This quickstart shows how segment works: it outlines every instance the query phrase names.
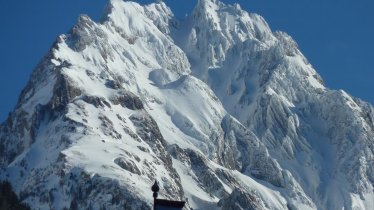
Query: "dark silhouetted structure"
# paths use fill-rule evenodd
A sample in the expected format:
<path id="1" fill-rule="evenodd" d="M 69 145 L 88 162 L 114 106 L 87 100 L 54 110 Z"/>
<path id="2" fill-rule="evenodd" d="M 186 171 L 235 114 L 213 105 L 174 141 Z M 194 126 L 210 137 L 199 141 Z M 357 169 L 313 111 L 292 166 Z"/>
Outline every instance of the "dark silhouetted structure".
<path id="1" fill-rule="evenodd" d="M 157 199 L 159 190 L 160 190 L 159 186 L 157 181 L 156 180 L 151 189 L 152 189 L 153 192 L 154 202 L 154 210 L 182 210 L 185 204 L 185 201 L 174 201 L 162 199 Z"/>
<path id="2" fill-rule="evenodd" d="M 22 203 L 18 198 L 17 196 L 13 191 L 11 184 L 7 181 L 4 181 L 0 182 L 0 210 L 30 210 L 30 207 L 26 204 Z"/>

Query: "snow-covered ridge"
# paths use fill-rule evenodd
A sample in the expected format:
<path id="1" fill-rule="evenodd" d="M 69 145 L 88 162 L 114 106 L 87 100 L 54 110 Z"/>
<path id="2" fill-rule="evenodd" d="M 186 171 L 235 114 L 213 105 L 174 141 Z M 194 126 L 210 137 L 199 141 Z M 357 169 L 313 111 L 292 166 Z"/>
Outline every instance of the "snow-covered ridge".
<path id="1" fill-rule="evenodd" d="M 162 1 L 142 6 L 135 2 L 111 0 L 102 22 L 96 23 L 83 14 L 69 33 L 58 37 L 57 41 L 35 70 L 23 92 L 15 109 L 0 129 L 0 178 L 10 180 L 23 201 L 27 202 L 37 209 L 150 209 L 152 198 L 149 188 L 156 177 L 162 186 L 161 197 L 180 200 L 188 199 L 188 206 L 198 209 L 373 209 L 374 157 L 374 111 L 372 106 L 341 91 L 330 90 L 324 86 L 321 78 L 298 49 L 296 43 L 285 32 L 273 32 L 261 16 L 243 11 L 238 4 L 228 5 L 215 0 L 199 0 L 191 16 L 185 20 L 176 20 L 171 10 Z"/>

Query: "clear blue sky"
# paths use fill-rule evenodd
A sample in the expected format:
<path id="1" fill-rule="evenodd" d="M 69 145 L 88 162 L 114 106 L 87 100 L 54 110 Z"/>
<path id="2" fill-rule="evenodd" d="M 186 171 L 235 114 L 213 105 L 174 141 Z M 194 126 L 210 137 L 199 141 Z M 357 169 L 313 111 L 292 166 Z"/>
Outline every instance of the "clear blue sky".
<path id="1" fill-rule="evenodd" d="M 302 51 L 324 79 L 328 87 L 335 89 L 343 89 L 353 95 L 361 98 L 374 104 L 374 71 L 372 63 L 374 59 L 374 0 L 276 0 L 222 0 L 227 3 L 237 2 L 247 11 L 259 13 L 265 18 L 273 30 L 282 30 L 291 35 L 297 42 Z M 79 14 L 83 13 L 88 14 L 93 20 L 99 20 L 106 4 L 107 0 L 44 0 L 22 1 L 0 0 L 0 96 L 0 122 L 4 121 L 9 112 L 15 105 L 22 88 L 26 85 L 29 76 L 36 65 L 46 53 L 57 36 L 68 31 L 75 23 Z M 164 1 L 174 10 L 176 16 L 181 17 L 192 10 L 196 0 L 168 0 Z M 141 2 L 152 2 L 152 0 L 142 0 Z"/>

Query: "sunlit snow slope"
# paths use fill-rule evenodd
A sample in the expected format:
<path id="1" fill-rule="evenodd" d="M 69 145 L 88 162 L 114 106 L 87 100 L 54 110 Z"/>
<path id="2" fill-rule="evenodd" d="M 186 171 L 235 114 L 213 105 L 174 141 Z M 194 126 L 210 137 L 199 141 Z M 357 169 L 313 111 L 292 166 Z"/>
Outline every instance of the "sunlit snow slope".
<path id="1" fill-rule="evenodd" d="M 83 14 L 68 34 L 59 36 L 49 52 L 35 69 L 14 110 L 0 128 L 0 178 L 10 180 L 22 201 L 37 209 L 151 209 L 153 197 L 150 188 L 156 178 L 160 182 L 162 198 L 188 201 L 186 206 L 195 209 L 374 209 L 373 185 L 374 181 L 374 110 L 372 106 L 342 91 L 331 90 L 325 87 L 320 77 L 297 48 L 297 44 L 285 32 L 272 32 L 261 16 L 243 11 L 239 5 L 227 5 L 215 0 L 199 0 L 192 14 L 184 20 L 175 19 L 171 10 L 162 2 L 143 6 L 129 1 L 111 0 L 101 23 L 96 23 Z"/>

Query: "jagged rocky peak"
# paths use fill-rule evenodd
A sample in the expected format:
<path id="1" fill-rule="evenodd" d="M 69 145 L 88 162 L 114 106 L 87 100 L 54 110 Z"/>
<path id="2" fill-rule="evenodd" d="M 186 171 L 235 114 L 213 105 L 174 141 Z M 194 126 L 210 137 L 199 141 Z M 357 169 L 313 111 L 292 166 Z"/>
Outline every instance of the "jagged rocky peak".
<path id="1" fill-rule="evenodd" d="M 214 69 L 222 66 L 227 56 L 227 52 L 234 46 L 249 39 L 253 42 L 257 42 L 263 48 L 276 41 L 267 23 L 261 16 L 242 10 L 238 4 L 231 5 L 223 3 L 219 1 L 211 1 L 199 1 L 194 9 L 190 18 L 185 26 L 189 29 L 187 34 L 182 35 L 182 39 L 175 37 L 178 44 L 188 54 L 191 64 L 196 67 L 192 69 L 194 74 L 200 78 L 206 80 L 208 76 L 207 69 Z"/>
<path id="2" fill-rule="evenodd" d="M 261 16 L 244 11 L 238 4 L 230 5 L 214 0 L 199 0 L 192 13 L 186 20 L 176 20 L 170 8 L 162 0 L 145 6 L 129 1 L 111 0 L 101 22 L 96 23 L 85 15 L 80 16 L 77 23 L 67 34 L 59 36 L 56 42 L 34 71 L 15 109 L 0 129 L 0 179 L 10 181 L 22 200 L 36 209 L 151 209 L 152 195 L 150 188 L 156 178 L 161 186 L 160 197 L 177 200 L 188 200 L 187 206 L 197 209 L 372 209 L 374 173 L 371 166 L 374 155 L 374 110 L 372 106 L 341 91 L 330 90 L 324 86 L 321 78 L 298 49 L 296 42 L 284 32 L 273 32 Z"/>
<path id="3" fill-rule="evenodd" d="M 105 21 L 109 21 L 113 22 L 117 26 L 125 30 L 125 31 L 132 30 L 141 34 L 141 31 L 138 31 L 139 27 L 144 27 L 148 25 L 143 23 L 139 24 L 143 20 L 148 19 L 152 21 L 156 27 L 158 27 L 160 31 L 166 34 L 170 32 L 169 25 L 175 24 L 174 15 L 171 10 L 163 1 L 159 1 L 148 5 L 142 6 L 137 3 L 133 2 L 124 2 L 120 0 L 111 0 L 108 5 L 106 14 L 103 19 Z"/>
<path id="4" fill-rule="evenodd" d="M 245 22 L 246 18 L 247 24 L 250 22 L 255 23 L 256 19 L 262 19 L 261 24 L 269 28 L 266 22 L 259 15 L 246 12 L 247 11 L 242 10 L 239 4 L 229 5 L 231 4 L 225 4 L 220 1 L 212 0 L 199 0 L 196 5 L 192 13 L 192 17 L 196 22 L 198 24 L 206 24 L 207 28 L 204 29 L 209 30 L 226 32 L 230 30 L 235 30 L 235 26 L 239 26 L 240 24 Z M 244 29 L 253 28 L 254 25 L 247 25 L 245 24 L 240 27 L 238 27 L 236 33 Z M 248 17 L 251 17 L 251 21 Z"/>

